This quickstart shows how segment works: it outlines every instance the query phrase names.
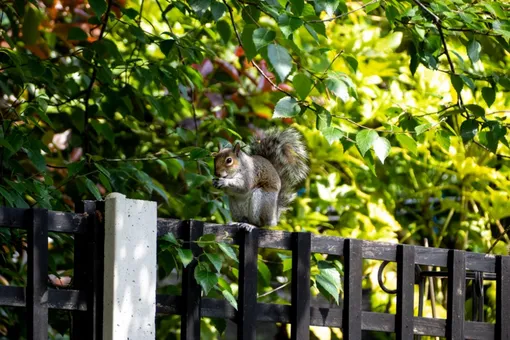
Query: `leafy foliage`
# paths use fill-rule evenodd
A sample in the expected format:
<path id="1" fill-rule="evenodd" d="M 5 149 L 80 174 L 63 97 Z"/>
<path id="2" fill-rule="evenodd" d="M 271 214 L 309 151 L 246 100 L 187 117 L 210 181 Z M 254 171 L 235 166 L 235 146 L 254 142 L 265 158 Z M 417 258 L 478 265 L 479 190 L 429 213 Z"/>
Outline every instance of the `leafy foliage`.
<path id="1" fill-rule="evenodd" d="M 310 151 L 312 175 L 299 191 L 299 197 L 279 227 L 286 230 L 312 231 L 329 235 L 418 244 L 486 252 L 504 253 L 504 232 L 510 218 L 509 114 L 510 8 L 507 2 L 448 0 L 365 0 L 361 2 L 339 0 L 237 1 L 131 1 L 90 0 L 86 2 L 46 3 L 16 1 L 0 3 L 0 199 L 3 206 L 73 210 L 76 200 L 100 198 L 115 190 L 132 198 L 157 200 L 160 215 L 184 219 L 195 218 L 224 222 L 231 219 L 221 193 L 211 186 L 211 153 L 218 145 L 242 141 L 275 123 L 284 127 L 292 123 L 303 133 Z M 220 274 L 218 256 L 235 263 L 235 251 L 220 243 L 200 258 L 202 286 L 232 302 L 236 290 L 228 289 Z M 12 260 L 15 253 L 22 254 L 25 235 L 2 231 L 1 283 L 19 284 L 23 265 Z M 289 259 L 269 252 L 260 258 L 260 292 L 264 299 L 281 299 L 273 292 L 276 279 L 289 273 Z M 177 240 L 165 239 L 158 259 L 166 274 L 191 260 L 190 253 L 181 249 Z M 318 260 L 313 286 L 332 299 L 341 288 L 325 263 L 336 265 L 328 258 Z M 55 262 L 54 273 L 66 276 L 69 263 L 64 256 Z M 0 334 L 16 334 L 14 323 L 0 319 Z M 387 305 L 391 298 L 373 293 L 373 307 Z M 220 323 L 206 323 L 204 330 L 223 329 Z M 376 280 L 370 275 L 365 284 L 377 290 Z M 174 324 L 164 320 L 159 337 Z M 373 272 L 374 264 L 366 264 L 367 273 Z M 279 265 L 263 262 L 272 257 Z M 229 278 L 234 282 L 236 272 L 233 268 Z"/>

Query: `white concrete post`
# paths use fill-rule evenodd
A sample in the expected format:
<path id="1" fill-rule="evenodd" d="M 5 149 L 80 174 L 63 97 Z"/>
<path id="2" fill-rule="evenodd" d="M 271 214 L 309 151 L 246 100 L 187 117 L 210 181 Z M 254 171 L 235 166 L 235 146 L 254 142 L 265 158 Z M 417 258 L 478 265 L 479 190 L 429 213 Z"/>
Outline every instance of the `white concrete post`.
<path id="1" fill-rule="evenodd" d="M 104 340 L 155 339 L 155 323 L 157 264 L 157 251 L 156 247 L 157 231 L 157 207 L 156 202 L 126 199 L 125 195 L 113 193 L 106 197 L 105 206 L 105 242 L 104 275 L 104 314 L 103 334 Z"/>

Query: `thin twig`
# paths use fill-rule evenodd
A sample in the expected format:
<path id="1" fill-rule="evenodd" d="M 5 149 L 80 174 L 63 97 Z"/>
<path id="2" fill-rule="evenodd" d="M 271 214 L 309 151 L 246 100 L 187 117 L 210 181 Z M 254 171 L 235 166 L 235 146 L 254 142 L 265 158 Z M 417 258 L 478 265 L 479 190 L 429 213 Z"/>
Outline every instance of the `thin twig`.
<path id="1" fill-rule="evenodd" d="M 253 60 L 251 62 L 253 65 L 258 71 L 274 88 L 290 97 L 294 97 L 292 94 L 276 85 L 264 72 L 257 63 Z M 239 44 L 240 46 L 244 48 L 242 42 L 241 38 L 237 29 L 231 6 L 227 4 L 228 3 L 224 0 L 223 1 L 223 2 L 229 11 L 229 13 L 232 25 Z"/>
<path id="2" fill-rule="evenodd" d="M 487 151 L 493 153 L 497 156 L 503 158 L 510 159 L 510 156 L 506 155 L 500 154 L 495 153 L 488 148 L 477 141 L 473 141 L 475 144 Z"/>
<path id="3" fill-rule="evenodd" d="M 331 18 L 326 19 L 322 19 L 314 20 L 307 21 L 307 23 L 316 23 L 333 21 L 358 11 L 367 7 L 379 1 L 380 0 L 373 0 L 369 2 L 356 9 L 350 11 Z"/>
<path id="4" fill-rule="evenodd" d="M 261 298 L 269 295 L 285 287 L 291 283 L 291 281 L 288 282 L 274 289 L 263 294 L 257 296 L 257 298 Z"/>
<path id="5" fill-rule="evenodd" d="M 92 75 L 90 81 L 89 85 L 86 90 L 85 99 L 85 105 L 84 124 L 85 122 L 84 131 L 84 144 L 85 154 L 90 153 L 90 142 L 88 130 L 89 126 L 88 119 L 89 119 L 90 109 L 89 101 L 91 96 L 93 86 L 97 77 L 97 70 L 98 64 L 97 57 L 94 61 L 94 66 Z M 113 0 L 108 0 L 108 4 L 107 9 L 105 13 L 100 33 L 97 41 L 101 41 L 105 33 L 111 8 L 112 8 Z"/>

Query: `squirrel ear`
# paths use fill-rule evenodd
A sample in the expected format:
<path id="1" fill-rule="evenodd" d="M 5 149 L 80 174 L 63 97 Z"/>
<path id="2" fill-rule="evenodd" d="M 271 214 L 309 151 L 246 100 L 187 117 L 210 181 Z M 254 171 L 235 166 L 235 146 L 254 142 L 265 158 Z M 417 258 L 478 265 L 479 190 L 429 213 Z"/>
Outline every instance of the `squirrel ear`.
<path id="1" fill-rule="evenodd" d="M 215 158 L 218 154 L 218 152 L 212 152 L 211 155 L 211 157 Z"/>
<path id="2" fill-rule="evenodd" d="M 240 150 L 240 144 L 238 143 L 236 143 L 233 150 L 236 156 L 239 156 Z"/>
<path id="3" fill-rule="evenodd" d="M 222 145 L 220 141 L 218 141 L 218 151 L 219 153 L 222 149 Z"/>

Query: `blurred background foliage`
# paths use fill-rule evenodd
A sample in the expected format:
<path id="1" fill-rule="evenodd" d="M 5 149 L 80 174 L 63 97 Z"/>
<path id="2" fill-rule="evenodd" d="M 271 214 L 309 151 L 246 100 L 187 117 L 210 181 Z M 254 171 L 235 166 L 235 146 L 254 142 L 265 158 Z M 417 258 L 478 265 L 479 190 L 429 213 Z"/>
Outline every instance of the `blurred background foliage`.
<path id="1" fill-rule="evenodd" d="M 308 231 L 327 235 L 506 254 L 510 216 L 510 152 L 509 147 L 510 91 L 510 5 L 507 1 L 465 0 L 377 0 L 365 1 L 325 0 L 225 0 L 141 0 L 17 0 L 0 2 L 0 205 L 14 207 L 38 207 L 65 211 L 74 209 L 74 202 L 84 199 L 101 199 L 110 192 L 121 192 L 132 198 L 158 201 L 159 216 L 225 222 L 231 220 L 223 195 L 211 186 L 212 168 L 210 153 L 221 143 L 246 142 L 270 125 L 295 126 L 304 134 L 310 153 L 312 173 L 299 191 L 299 197 L 278 228 L 290 231 Z M 1 229 L 0 283 L 6 285 L 24 285 L 25 234 Z M 52 284 L 65 286 L 72 273 L 69 239 L 51 235 Z M 379 288 L 375 274 L 378 263 L 366 262 L 365 288 L 371 288 L 370 307 L 377 311 L 394 310 L 396 302 Z M 10 339 L 23 337 L 23 317 L 18 310 L 0 308 L 0 335 Z M 259 284 L 261 293 L 274 289 L 286 257 L 266 254 L 271 258 Z M 178 326 L 174 317 L 160 320 L 159 337 L 164 338 Z M 54 337 L 69 332 L 64 315 L 53 315 Z M 486 282 L 486 318 L 492 318 L 495 286 Z M 313 333 L 322 338 L 342 338 L 338 330 L 315 329 Z M 204 320 L 204 330 L 214 338 L 221 325 Z M 444 316 L 444 297 L 438 288 L 436 313 Z M 386 269 L 388 286 L 395 281 L 395 268 Z M 169 274 L 177 265 L 165 263 L 162 270 Z M 432 307 L 427 299 L 425 311 L 430 315 Z M 269 301 L 282 299 L 272 294 Z"/>

